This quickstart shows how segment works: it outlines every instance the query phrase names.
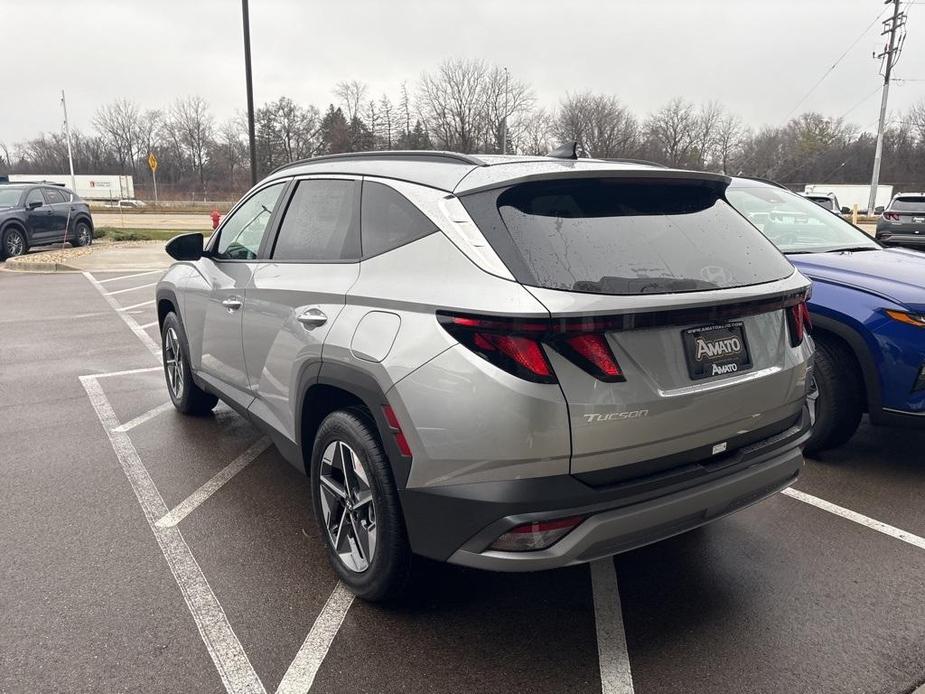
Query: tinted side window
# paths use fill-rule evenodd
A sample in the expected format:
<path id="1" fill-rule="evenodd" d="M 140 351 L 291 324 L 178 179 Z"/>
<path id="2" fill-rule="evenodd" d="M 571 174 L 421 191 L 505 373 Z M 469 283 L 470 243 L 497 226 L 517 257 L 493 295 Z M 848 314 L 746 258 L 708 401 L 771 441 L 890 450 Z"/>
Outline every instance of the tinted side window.
<path id="1" fill-rule="evenodd" d="M 436 230 L 436 226 L 406 198 L 393 189 L 383 184 L 372 182 L 364 182 L 362 196 L 362 245 L 364 257 L 374 256 L 428 235 Z"/>
<path id="2" fill-rule="evenodd" d="M 40 189 L 32 189 L 28 194 L 25 203 L 27 207 L 33 202 L 37 201 L 44 205 L 46 204 L 45 200 Z"/>
<path id="3" fill-rule="evenodd" d="M 306 180 L 298 183 L 283 218 L 273 254 L 273 259 L 314 261 L 337 260 L 354 260 L 360 257 L 358 226 L 355 214 L 356 182 L 348 180 Z"/>
<path id="4" fill-rule="evenodd" d="M 260 190 L 243 203 L 223 224 L 216 249 L 215 256 L 222 259 L 249 260 L 255 259 L 266 229 L 286 182 L 280 182 Z"/>
<path id="5" fill-rule="evenodd" d="M 43 190 L 46 199 L 49 204 L 57 204 L 66 202 L 65 198 L 61 191 L 47 188 Z"/>

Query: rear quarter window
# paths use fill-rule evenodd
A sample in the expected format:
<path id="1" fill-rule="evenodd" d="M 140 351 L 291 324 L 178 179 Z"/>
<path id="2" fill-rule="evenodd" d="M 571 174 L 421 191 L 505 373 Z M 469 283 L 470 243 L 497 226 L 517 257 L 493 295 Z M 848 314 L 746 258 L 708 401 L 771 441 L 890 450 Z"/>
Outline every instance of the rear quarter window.
<path id="1" fill-rule="evenodd" d="M 361 220 L 362 236 L 362 251 L 364 257 L 375 256 L 411 242 L 435 232 L 437 228 L 430 220 L 407 199 L 397 191 L 383 184 L 369 181 L 364 181 L 362 189 Z"/>
<path id="2" fill-rule="evenodd" d="M 768 240 L 726 202 L 722 183 L 694 181 L 657 181 L 629 182 L 617 179 L 569 179 L 525 183 L 498 191 L 488 191 L 461 198 L 464 205 L 518 281 L 528 285 L 561 290 L 622 295 L 699 291 L 757 284 L 788 277 L 794 269 Z"/>

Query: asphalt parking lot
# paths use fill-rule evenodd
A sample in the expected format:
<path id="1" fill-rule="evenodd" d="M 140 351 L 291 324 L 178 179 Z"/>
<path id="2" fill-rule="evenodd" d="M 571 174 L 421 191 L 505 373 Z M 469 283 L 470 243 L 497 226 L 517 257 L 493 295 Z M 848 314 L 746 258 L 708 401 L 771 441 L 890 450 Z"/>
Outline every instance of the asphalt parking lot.
<path id="1" fill-rule="evenodd" d="M 306 482 L 245 421 L 222 405 L 210 419 L 184 418 L 168 407 L 158 359 L 152 272 L 33 274 L 0 272 L 0 615 L 0 692 L 189 692 L 711 692 L 913 692 L 925 679 L 925 433 L 863 427 L 848 446 L 808 463 L 793 493 L 782 494 L 702 529 L 592 565 L 538 574 L 492 574 L 427 563 L 407 601 L 383 608 L 351 600 L 329 568 L 312 519 Z"/>

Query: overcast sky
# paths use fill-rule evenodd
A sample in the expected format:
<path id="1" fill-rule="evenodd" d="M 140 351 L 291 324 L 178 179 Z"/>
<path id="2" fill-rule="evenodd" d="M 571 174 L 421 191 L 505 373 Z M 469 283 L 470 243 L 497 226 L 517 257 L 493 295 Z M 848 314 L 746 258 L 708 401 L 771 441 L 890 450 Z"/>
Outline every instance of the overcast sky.
<path id="1" fill-rule="evenodd" d="M 540 101 L 553 106 L 563 93 L 590 90 L 613 93 L 641 116 L 677 95 L 698 102 L 716 99 L 754 125 L 782 123 L 802 97 L 884 8 L 881 0 L 428 0 L 250 0 L 255 99 L 257 104 L 285 95 L 322 108 L 334 99 L 331 87 L 344 78 L 366 81 L 377 98 L 384 90 L 396 100 L 401 80 L 414 84 L 421 73 L 448 57 L 479 58 L 508 67 L 513 75 L 532 84 Z M 198 94 L 206 98 L 219 119 L 245 108 L 240 1 L 236 0 L 2 0 L 4 108 L 0 109 L 0 142 L 12 143 L 61 127 L 60 89 L 66 89 L 72 126 L 89 131 L 92 116 L 99 105 L 124 96 L 146 107 L 161 107 L 179 96 Z M 799 110 L 818 110 L 836 117 L 870 96 L 846 116 L 863 129 L 875 125 L 878 109 L 878 65 L 870 55 L 883 45 L 878 20 Z M 912 4 L 909 9 L 909 39 L 895 75 L 911 80 L 892 87 L 890 109 L 898 111 L 925 97 L 925 7 Z"/>

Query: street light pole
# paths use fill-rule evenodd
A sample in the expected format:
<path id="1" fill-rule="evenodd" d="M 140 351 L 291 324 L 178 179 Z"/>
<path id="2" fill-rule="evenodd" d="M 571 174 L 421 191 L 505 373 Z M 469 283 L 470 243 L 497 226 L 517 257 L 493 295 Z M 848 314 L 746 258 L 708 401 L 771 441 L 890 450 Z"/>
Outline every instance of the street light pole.
<path id="1" fill-rule="evenodd" d="M 69 126 L 66 103 L 65 94 L 64 90 L 61 91 L 61 103 L 64 115 L 64 127 L 65 131 L 68 155 L 71 184 L 71 189 L 74 194 L 76 194 L 76 189 L 74 169 L 72 153 L 71 139 L 69 130 Z"/>
<path id="2" fill-rule="evenodd" d="M 505 89 L 504 112 L 504 116 L 502 122 L 502 154 L 507 154 L 507 126 L 508 110 L 509 80 L 509 72 L 507 67 L 504 68 L 505 80 Z"/>
<path id="3" fill-rule="evenodd" d="M 249 18 L 248 0 L 242 0 L 244 47 L 248 118 L 248 131 L 251 178 L 251 185 L 257 185 L 257 169 L 253 91 L 251 61 Z"/>

